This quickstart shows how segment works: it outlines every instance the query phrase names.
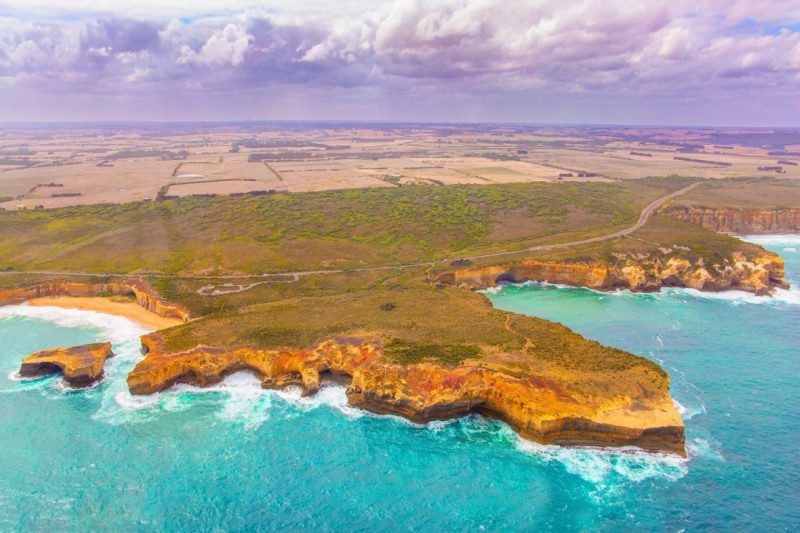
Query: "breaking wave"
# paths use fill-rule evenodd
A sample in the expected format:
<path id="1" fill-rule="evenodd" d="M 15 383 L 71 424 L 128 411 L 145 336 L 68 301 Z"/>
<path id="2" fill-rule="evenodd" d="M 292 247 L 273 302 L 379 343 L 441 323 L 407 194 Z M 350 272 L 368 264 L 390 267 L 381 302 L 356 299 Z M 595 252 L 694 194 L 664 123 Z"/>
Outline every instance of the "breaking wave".
<path id="1" fill-rule="evenodd" d="M 727 301 L 735 305 L 740 304 L 762 304 L 772 305 L 777 304 L 800 305 L 800 288 L 794 287 L 787 289 L 776 289 L 772 296 L 757 296 L 749 292 L 734 290 L 719 292 L 713 292 L 701 291 L 696 289 L 671 287 L 662 289 L 658 292 L 650 293 L 637 293 L 622 289 L 606 292 L 588 288 L 571 286 L 546 282 L 527 281 L 522 283 L 514 284 L 505 283 L 479 292 L 490 295 L 501 295 L 508 287 L 519 288 L 538 288 L 546 290 L 554 290 L 558 289 L 600 295 L 600 299 L 609 296 L 637 298 L 642 299 L 688 297 L 700 299 Z"/>
<path id="2" fill-rule="evenodd" d="M 9 317 L 21 317 L 47 321 L 63 327 L 97 330 L 98 336 L 115 344 L 123 343 L 135 338 L 138 343 L 138 337 L 151 331 L 136 323 L 124 317 L 91 311 L 47 306 L 32 306 L 25 304 L 0 307 L 0 318 Z"/>
<path id="3" fill-rule="evenodd" d="M 542 445 L 519 438 L 516 447 L 523 452 L 530 454 L 547 463 L 552 462 L 560 463 L 566 471 L 596 485 L 606 485 L 618 480 L 638 482 L 653 478 L 659 478 L 675 482 L 687 474 L 690 458 L 684 458 L 674 454 L 645 452 L 637 448 L 621 448 L 617 449 L 564 447 L 552 445 Z"/>
<path id="4" fill-rule="evenodd" d="M 8 306 L 0 307 L 0 319 L 16 317 L 26 319 L 50 322 L 62 327 L 80 329 L 90 331 L 97 342 L 111 341 L 115 355 L 106 361 L 104 370 L 105 376 L 97 382 L 86 388 L 76 389 L 67 384 L 61 377 L 51 376 L 30 379 L 21 377 L 16 370 L 6 376 L 14 385 L 3 392 L 15 392 L 35 388 L 56 393 L 52 397 L 79 392 L 88 395 L 98 394 L 107 389 L 118 387 L 120 379 L 124 385 L 125 376 L 141 358 L 139 337 L 150 331 L 137 323 L 123 317 L 92 311 L 45 306 L 31 306 L 23 304 L 16 306 Z"/>
<path id="5" fill-rule="evenodd" d="M 736 237 L 742 240 L 765 246 L 774 246 L 776 247 L 787 246 L 791 247 L 800 245 L 800 234 L 777 234 L 775 235 L 737 235 Z"/>
<path id="6" fill-rule="evenodd" d="M 671 288 L 665 289 L 654 295 L 659 296 L 672 298 L 677 297 L 690 297 L 696 299 L 725 301 L 735 305 L 748 304 L 771 305 L 800 305 L 800 288 L 793 287 L 790 289 L 777 289 L 772 296 L 757 296 L 751 293 L 735 290 L 720 292 L 708 292 L 687 288 Z"/>
<path id="7" fill-rule="evenodd" d="M 290 387 L 281 391 L 261 388 L 261 380 L 251 372 L 241 371 L 228 376 L 220 383 L 203 388 L 185 384 L 178 384 L 162 392 L 147 396 L 133 396 L 126 389 L 114 395 L 113 404 L 105 405 L 105 415 L 98 417 L 110 423 L 144 422 L 158 416 L 159 412 L 175 412 L 190 409 L 202 400 L 214 403 L 217 418 L 227 422 L 240 424 L 246 429 L 256 429 L 269 418 L 276 400 L 293 407 L 294 412 L 287 415 L 291 416 L 324 406 L 330 407 L 351 418 L 358 418 L 368 413 L 347 405 L 346 387 L 331 385 L 323 385 L 315 396 L 304 397 L 300 387 Z"/>

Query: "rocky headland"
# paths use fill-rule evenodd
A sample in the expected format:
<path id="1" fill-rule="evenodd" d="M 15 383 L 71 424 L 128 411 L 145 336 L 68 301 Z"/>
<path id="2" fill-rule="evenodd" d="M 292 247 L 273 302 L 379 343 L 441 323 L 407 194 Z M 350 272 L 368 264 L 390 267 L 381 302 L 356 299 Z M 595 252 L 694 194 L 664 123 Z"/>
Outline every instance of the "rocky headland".
<path id="1" fill-rule="evenodd" d="M 723 233 L 742 234 L 767 234 L 796 233 L 800 232 L 800 208 L 780 208 L 772 209 L 750 208 L 726 208 L 722 209 L 704 208 L 676 207 L 664 211 L 669 215 L 679 220 L 696 224 L 710 230 Z"/>
<path id="2" fill-rule="evenodd" d="M 409 362 L 394 359 L 387 346 L 408 333 L 408 327 L 425 330 L 414 312 L 404 315 L 386 302 L 401 298 L 400 293 L 388 291 L 356 317 L 326 319 L 330 308 L 306 309 L 309 303 L 295 302 L 303 311 L 292 315 L 294 307 L 264 304 L 210 316 L 142 337 L 143 358 L 126 378 L 132 395 L 155 394 L 181 382 L 207 388 L 236 371 L 250 371 L 260 377 L 263 388 L 301 387 L 305 395 L 315 394 L 328 379 L 346 385 L 349 404 L 375 413 L 398 415 L 418 423 L 455 418 L 474 412 L 506 422 L 523 437 L 544 444 L 607 446 L 630 446 L 685 455 L 683 422 L 669 394 L 669 376 L 652 361 L 589 341 L 558 324 L 483 308 L 459 309 L 449 286 L 472 290 L 485 289 L 504 282 L 540 281 L 601 290 L 657 291 L 664 287 L 684 287 L 707 291 L 741 290 L 765 296 L 787 286 L 782 258 L 766 250 L 728 244 L 725 253 L 654 244 L 624 253 L 625 243 L 599 257 L 562 260 L 525 260 L 497 265 L 459 268 L 432 275 L 425 281 L 419 302 L 411 298 L 412 307 L 435 295 L 436 301 L 446 302 L 455 328 L 465 321 L 464 312 L 481 312 L 514 341 L 486 342 L 481 334 L 454 335 L 462 345 L 474 349 L 469 356 L 452 362 L 432 352 Z M 190 315 L 184 307 L 165 301 L 142 280 L 132 279 L 118 282 L 93 284 L 55 281 L 0 292 L 0 305 L 46 296 L 81 296 L 132 295 L 139 305 L 162 316 L 175 316 L 187 323 Z M 86 346 L 35 353 L 22 365 L 28 375 L 63 368 L 67 381 L 90 382 L 102 374 L 102 361 L 89 372 Z M 260 327 L 267 318 L 282 327 L 313 312 L 321 341 L 311 344 L 270 340 L 283 331 Z M 731 222 L 738 214 L 709 229 L 734 232 L 789 231 L 790 218 L 749 217 L 746 228 Z M 73 349 L 83 354 L 83 370 L 66 362 Z M 365 312 L 379 328 L 368 327 Z M 689 221 L 707 225 L 692 214 Z M 425 335 L 425 343 L 441 342 Z M 355 298 L 348 305 L 363 305 Z M 301 330 L 313 327 L 304 321 Z"/>
<path id="3" fill-rule="evenodd" d="M 245 346 L 234 348 L 212 348 L 201 346 L 183 352 L 167 353 L 163 350 L 163 338 L 157 333 L 142 337 L 143 350 L 148 354 L 127 377 L 131 394 L 151 394 L 165 389 L 176 383 L 187 383 L 202 387 L 219 382 L 229 373 L 246 370 L 259 375 L 265 388 L 278 388 L 293 385 L 301 386 L 306 394 L 314 394 L 326 378 L 348 383 L 347 394 L 350 405 L 378 413 L 399 415 L 416 422 L 448 419 L 478 413 L 507 422 L 523 437 L 542 443 L 567 445 L 634 446 L 649 450 L 684 454 L 684 426 L 669 394 L 669 377 L 653 363 L 629 354 L 636 362 L 633 368 L 600 372 L 569 370 L 553 365 L 542 367 L 539 371 L 509 370 L 516 359 L 524 360 L 524 354 L 503 354 L 465 361 L 454 366 L 424 361 L 416 364 L 397 364 L 384 355 L 383 341 L 377 337 L 329 339 L 305 350 L 263 350 Z"/>
<path id="4" fill-rule="evenodd" d="M 713 262 L 699 256 L 692 258 L 673 256 L 673 249 L 663 249 L 657 253 L 615 253 L 611 260 L 604 262 L 591 259 L 563 261 L 546 261 L 528 260 L 479 268 L 459 269 L 442 273 L 435 277 L 436 282 L 474 290 L 488 289 L 503 282 L 520 283 L 528 281 L 545 282 L 605 291 L 619 289 L 625 289 L 637 292 L 655 292 L 664 287 L 680 287 L 716 292 L 735 289 L 761 295 L 771 294 L 775 288 L 789 288 L 784 276 L 784 261 L 776 254 L 765 251 L 761 255 L 748 257 L 737 251 L 728 257 Z"/>
<path id="5" fill-rule="evenodd" d="M 62 372 L 65 381 L 74 387 L 79 388 L 88 386 L 102 378 L 104 373 L 104 364 L 106 359 L 113 356 L 111 343 L 105 342 L 66 348 L 58 348 L 41 351 L 28 356 L 23 360 L 19 373 L 21 377 L 37 377 Z"/>

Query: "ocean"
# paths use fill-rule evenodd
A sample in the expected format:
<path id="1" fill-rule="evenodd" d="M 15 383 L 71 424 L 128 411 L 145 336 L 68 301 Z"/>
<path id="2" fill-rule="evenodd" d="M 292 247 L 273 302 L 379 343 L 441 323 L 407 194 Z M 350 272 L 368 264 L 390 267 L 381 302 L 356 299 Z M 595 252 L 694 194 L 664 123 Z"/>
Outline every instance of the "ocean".
<path id="1" fill-rule="evenodd" d="M 180 386 L 151 397 L 131 397 L 124 378 L 140 358 L 138 337 L 145 330 L 126 319 L 91 312 L 27 306 L 0 308 L 0 438 L 3 466 L 0 482 L 0 530 L 171 530 L 393 530 L 726 531 L 797 530 L 800 525 L 800 236 L 748 237 L 785 257 L 791 288 L 768 300 L 743 293 L 708 294 L 674 288 L 657 294 L 605 293 L 539 284 L 509 285 L 486 292 L 496 307 L 555 320 L 592 339 L 648 357 L 661 364 L 672 376 L 672 393 L 686 422 L 688 459 L 637 451 L 547 447 L 524 441 L 502 423 L 476 416 L 418 426 L 397 417 L 373 415 L 347 406 L 343 387 L 325 387 L 315 398 L 302 398 L 298 391 L 264 391 L 249 374 L 236 374 L 209 390 Z M 93 388 L 77 391 L 66 388 L 58 375 L 28 382 L 17 377 L 21 358 L 40 349 L 111 339 L 117 356 L 107 362 L 105 379 Z"/>

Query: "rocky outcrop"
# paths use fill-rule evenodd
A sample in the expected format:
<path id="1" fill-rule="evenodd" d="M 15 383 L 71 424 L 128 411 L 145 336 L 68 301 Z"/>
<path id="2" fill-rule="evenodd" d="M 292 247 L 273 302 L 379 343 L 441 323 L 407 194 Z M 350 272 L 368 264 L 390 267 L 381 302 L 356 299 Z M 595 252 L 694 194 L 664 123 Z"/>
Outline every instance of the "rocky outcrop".
<path id="1" fill-rule="evenodd" d="M 437 282 L 475 290 L 485 289 L 503 282 L 518 283 L 529 281 L 537 281 L 576 286 L 581 286 L 601 290 L 611 289 L 619 285 L 621 276 L 615 276 L 611 268 L 607 265 L 591 261 L 567 262 L 546 262 L 530 260 L 525 260 L 520 262 L 472 269 L 461 269 L 440 274 L 436 278 Z"/>
<path id="2" fill-rule="evenodd" d="M 104 364 L 107 358 L 114 356 L 111 343 L 107 342 L 64 348 L 58 348 L 41 351 L 28 356 L 23 361 L 19 373 L 22 377 L 37 377 L 51 374 L 61 371 L 65 380 L 74 387 L 86 387 L 102 378 Z"/>
<path id="3" fill-rule="evenodd" d="M 14 289 L 0 290 L 0 306 L 18 303 L 34 298 L 52 296 L 97 297 L 107 295 L 120 295 L 134 297 L 138 305 L 162 317 L 176 317 L 186 322 L 190 317 L 189 312 L 181 306 L 166 302 L 151 288 L 142 279 L 132 279 L 124 281 L 96 284 L 59 281 L 42 283 Z"/>
<path id="4" fill-rule="evenodd" d="M 668 451 L 684 455 L 684 426 L 669 394 L 669 378 L 664 374 L 633 370 L 604 373 L 523 372 L 509 373 L 480 361 L 469 361 L 453 367 L 428 362 L 406 365 L 393 363 L 383 356 L 381 340 L 375 339 L 335 338 L 320 343 L 308 350 L 262 350 L 246 347 L 225 350 L 200 346 L 184 352 L 167 354 L 162 351 L 162 339 L 156 333 L 143 337 L 143 348 L 148 354 L 127 377 L 128 386 L 132 394 L 151 394 L 165 389 L 176 383 L 188 383 L 202 387 L 218 382 L 231 372 L 248 370 L 260 376 L 265 388 L 301 385 L 307 394 L 314 394 L 326 376 L 347 377 L 350 382 L 347 393 L 350 404 L 378 413 L 399 415 L 417 422 L 455 418 L 474 412 L 505 421 L 524 437 L 541 443 L 571 445 L 618 446 L 631 445 L 654 451 Z"/>
<path id="5" fill-rule="evenodd" d="M 731 208 L 721 209 L 699 208 L 672 208 L 665 212 L 671 216 L 680 220 L 700 225 L 707 229 L 723 233 L 744 234 L 763 234 L 800 233 L 800 208 L 759 209 L 751 208 Z"/>
<path id="6" fill-rule="evenodd" d="M 778 255 L 768 252 L 760 256 L 749 258 L 740 253 L 735 253 L 725 260 L 709 265 L 700 257 L 692 261 L 679 257 L 669 257 L 670 249 L 660 254 L 619 254 L 612 262 L 604 263 L 591 260 L 564 262 L 547 262 L 528 260 L 502 265 L 471 269 L 461 269 L 440 274 L 436 278 L 437 282 L 474 290 L 490 288 L 503 282 L 520 283 L 528 281 L 545 282 L 600 290 L 627 289 L 636 292 L 653 292 L 665 287 L 682 287 L 708 291 L 741 290 L 760 295 L 770 294 L 776 287 L 789 288 L 784 276 L 784 262 Z"/>

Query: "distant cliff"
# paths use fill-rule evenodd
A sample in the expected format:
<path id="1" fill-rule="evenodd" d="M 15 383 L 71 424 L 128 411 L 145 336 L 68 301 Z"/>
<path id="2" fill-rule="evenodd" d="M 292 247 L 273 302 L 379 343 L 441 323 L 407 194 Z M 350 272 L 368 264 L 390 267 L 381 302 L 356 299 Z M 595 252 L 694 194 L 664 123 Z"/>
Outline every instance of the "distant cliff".
<path id="1" fill-rule="evenodd" d="M 34 298 L 52 296 L 97 297 L 105 295 L 121 295 L 134 297 L 138 305 L 154 313 L 164 317 L 175 317 L 184 321 L 189 321 L 189 312 L 181 306 L 164 301 L 160 296 L 141 279 L 132 279 L 124 281 L 98 284 L 56 281 L 41 283 L 13 289 L 0 290 L 0 306 L 18 303 Z"/>
<path id="2" fill-rule="evenodd" d="M 707 229 L 723 233 L 746 234 L 763 234 L 800 233 L 800 208 L 757 209 L 753 208 L 731 208 L 721 209 L 699 208 L 679 208 L 670 208 L 665 213 L 677 219 L 703 226 Z"/>
<path id="3" fill-rule="evenodd" d="M 665 254 L 617 254 L 611 262 L 584 261 L 550 262 L 527 260 L 501 265 L 470 269 L 460 269 L 440 274 L 436 277 L 436 282 L 476 290 L 492 287 L 502 282 L 520 283 L 527 281 L 545 282 L 603 290 L 626 289 L 636 292 L 653 292 L 665 287 L 683 287 L 714 292 L 735 289 L 762 295 L 770 294 L 776 287 L 787 288 L 788 284 L 784 278 L 784 261 L 777 255 L 766 251 L 760 256 L 749 258 L 740 253 L 735 253 L 724 260 L 712 263 L 700 258 L 690 260 L 679 257 L 669 257 Z"/>

